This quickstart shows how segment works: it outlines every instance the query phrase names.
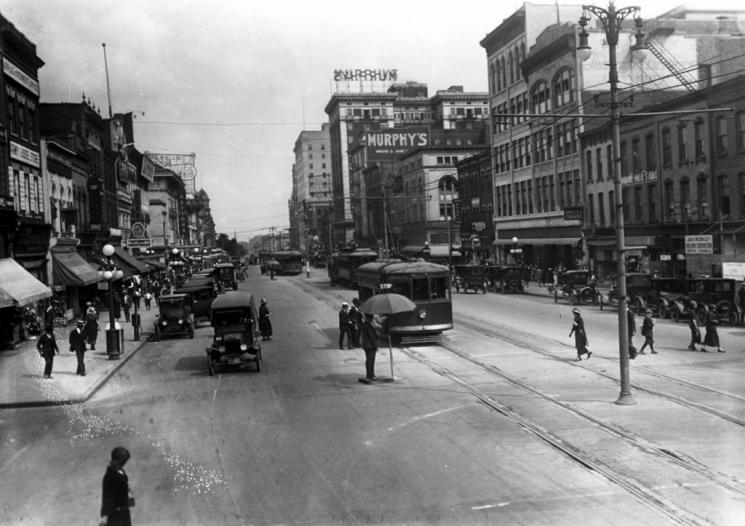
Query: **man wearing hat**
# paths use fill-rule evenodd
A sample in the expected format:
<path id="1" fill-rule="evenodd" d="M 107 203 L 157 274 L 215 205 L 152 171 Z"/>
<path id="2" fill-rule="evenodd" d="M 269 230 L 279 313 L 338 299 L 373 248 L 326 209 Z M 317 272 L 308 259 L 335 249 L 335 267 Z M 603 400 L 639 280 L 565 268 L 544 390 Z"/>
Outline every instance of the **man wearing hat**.
<path id="1" fill-rule="evenodd" d="M 341 309 L 339 312 L 339 350 L 344 349 L 344 336 L 347 335 L 347 344 L 349 349 L 353 349 L 353 344 L 352 340 L 353 334 L 352 326 L 353 322 L 349 312 L 349 306 L 347 302 L 343 302 Z"/>
<path id="2" fill-rule="evenodd" d="M 123 467 L 131 457 L 127 448 L 119 446 L 112 449 L 111 458 L 102 482 L 102 501 L 99 526 L 131 526 L 131 515 L 130 510 L 135 504 L 128 482 L 128 476 Z"/>
<path id="3" fill-rule="evenodd" d="M 642 346 L 638 354 L 645 354 L 644 351 L 647 346 L 649 346 L 652 354 L 657 354 L 654 348 L 654 338 L 653 334 L 654 326 L 654 321 L 652 318 L 652 311 L 648 309 L 645 314 L 645 317 L 642 324 L 642 334 L 645 338 L 644 344 Z"/>
<path id="4" fill-rule="evenodd" d="M 52 374 L 53 361 L 55 353 L 59 354 L 59 350 L 56 343 L 52 325 L 46 325 L 44 332 L 39 338 L 37 342 L 37 349 L 40 355 L 45 361 L 45 366 L 43 374 L 43 378 L 52 379 L 51 372 Z"/>
<path id="5" fill-rule="evenodd" d="M 83 376 L 87 375 L 86 374 L 84 360 L 84 354 L 86 350 L 86 339 L 83 330 L 84 322 L 81 318 L 76 321 L 76 328 L 71 332 L 69 337 L 70 351 L 76 353 L 77 363 L 77 367 L 76 374 Z"/>

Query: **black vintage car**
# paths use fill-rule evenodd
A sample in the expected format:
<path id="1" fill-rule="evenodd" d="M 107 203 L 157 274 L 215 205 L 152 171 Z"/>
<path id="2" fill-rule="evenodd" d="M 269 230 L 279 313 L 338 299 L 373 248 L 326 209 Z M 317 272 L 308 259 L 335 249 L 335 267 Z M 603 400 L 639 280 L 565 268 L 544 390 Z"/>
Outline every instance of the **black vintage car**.
<path id="1" fill-rule="evenodd" d="M 473 290 L 475 292 L 480 292 L 486 293 L 488 281 L 487 268 L 483 265 L 457 265 L 454 267 L 455 275 L 455 286 L 456 292 Z"/>
<path id="2" fill-rule="evenodd" d="M 204 319 L 210 322 L 211 316 L 211 305 L 213 300 L 217 295 L 216 284 L 212 278 L 199 278 L 187 280 L 182 287 L 175 289 L 173 293 L 180 294 L 187 294 L 190 298 L 193 316 L 195 325 L 199 320 Z"/>
<path id="3" fill-rule="evenodd" d="M 163 337 L 178 336 L 187 336 L 190 338 L 194 338 L 194 326 L 192 308 L 192 301 L 190 295 L 181 293 L 183 294 L 175 294 L 161 295 L 158 301 L 159 314 L 155 316 L 154 325 L 154 332 L 153 337 L 156 341 L 160 341 Z"/>
<path id="4" fill-rule="evenodd" d="M 720 322 L 724 321 L 733 325 L 737 324 L 741 318 L 740 309 L 736 300 L 736 284 L 734 279 L 703 277 L 699 278 L 688 278 L 688 299 L 697 305 L 695 310 L 700 322 L 704 323 L 710 310 L 710 305 L 714 306 L 716 317 Z"/>
<path id="5" fill-rule="evenodd" d="M 549 294 L 552 294 L 556 303 L 562 298 L 567 298 L 570 304 L 594 304 L 598 302 L 599 295 L 594 283 L 592 281 L 592 272 L 588 270 L 570 270 L 559 274 L 558 279 L 559 283 L 558 286 L 550 285 L 548 289 Z"/>
<path id="6" fill-rule="evenodd" d="M 240 367 L 254 362 L 257 372 L 261 370 L 262 357 L 260 344 L 256 340 L 255 333 L 258 316 L 252 294 L 244 291 L 229 291 L 213 300 L 211 308 L 211 320 L 214 331 L 212 346 L 206 348 L 209 375 L 212 376 L 218 366 L 235 366 Z"/>
<path id="7" fill-rule="evenodd" d="M 689 302 L 687 298 L 687 286 L 686 279 L 682 277 L 653 277 L 651 281 L 651 287 L 645 291 L 638 293 L 634 298 L 634 306 L 637 314 L 642 314 L 648 309 L 652 310 L 658 317 L 662 319 L 670 317 L 676 321 L 688 313 Z"/>
<path id="8" fill-rule="evenodd" d="M 487 267 L 488 271 L 489 280 L 495 292 L 510 293 L 519 293 L 524 292 L 524 272 L 522 268 L 517 266 L 501 266 L 499 267 Z"/>
<path id="9" fill-rule="evenodd" d="M 631 307 L 637 307 L 652 287 L 652 276 L 648 273 L 634 272 L 626 273 L 626 291 L 627 305 Z M 602 294 L 599 298 L 601 311 L 605 306 L 617 306 L 618 302 L 617 290 L 614 284 L 606 294 Z"/>

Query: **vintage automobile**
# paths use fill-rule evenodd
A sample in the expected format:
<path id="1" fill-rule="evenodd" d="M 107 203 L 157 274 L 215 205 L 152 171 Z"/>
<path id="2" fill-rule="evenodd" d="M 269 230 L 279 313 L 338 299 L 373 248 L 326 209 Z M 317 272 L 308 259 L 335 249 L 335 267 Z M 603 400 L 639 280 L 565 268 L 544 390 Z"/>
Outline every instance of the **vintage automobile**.
<path id="1" fill-rule="evenodd" d="M 517 266 L 505 266 L 497 267 L 489 266 L 487 269 L 489 281 L 495 292 L 510 293 L 517 293 L 524 292 L 524 272 L 522 268 Z"/>
<path id="2" fill-rule="evenodd" d="M 583 303 L 594 304 L 598 302 L 599 294 L 594 283 L 591 283 L 592 276 L 592 272 L 588 270 L 569 270 L 559 274 L 559 286 L 549 285 L 548 292 L 553 295 L 554 301 L 558 304 L 559 298 L 567 298 L 570 304 L 574 305 Z"/>
<path id="3" fill-rule="evenodd" d="M 652 276 L 648 273 L 634 272 L 626 273 L 626 291 L 627 305 L 637 308 L 640 302 L 639 299 L 644 297 L 652 287 Z M 605 306 L 618 306 L 618 296 L 616 287 L 614 283 L 608 292 L 599 296 L 600 307 L 602 311 Z"/>
<path id="4" fill-rule="evenodd" d="M 695 311 L 701 323 L 704 324 L 709 312 L 709 306 L 714 305 L 717 319 L 733 325 L 738 324 L 741 317 L 741 312 L 736 300 L 736 284 L 734 279 L 703 277 L 698 278 L 688 278 L 688 299 L 698 305 Z"/>
<path id="5" fill-rule="evenodd" d="M 477 293 L 480 291 L 486 293 L 488 282 L 487 268 L 482 265 L 457 265 L 454 267 L 455 277 L 455 286 L 456 292 L 472 290 Z"/>
<path id="6" fill-rule="evenodd" d="M 184 335 L 190 338 L 194 338 L 194 326 L 191 297 L 187 294 L 177 294 L 161 295 L 158 301 L 159 314 L 155 316 L 153 340 L 160 341 L 163 337 L 180 336 Z"/>
<path id="7" fill-rule="evenodd" d="M 214 279 L 208 278 L 202 279 L 190 279 L 185 282 L 183 286 L 173 290 L 177 294 L 185 294 L 189 296 L 192 304 L 192 311 L 195 327 L 200 319 L 205 319 L 209 322 L 211 319 L 211 305 L 213 300 L 217 295 Z"/>
<path id="8" fill-rule="evenodd" d="M 687 315 L 690 302 L 687 297 L 687 288 L 686 279 L 682 277 L 653 277 L 651 281 L 651 287 L 646 291 L 642 291 L 635 296 L 633 305 L 637 314 L 642 314 L 648 309 L 652 310 L 659 318 L 663 319 L 669 317 L 677 321 L 683 316 Z"/>
<path id="9" fill-rule="evenodd" d="M 256 340 L 255 333 L 257 321 L 257 312 L 252 294 L 244 291 L 229 291 L 213 300 L 211 308 L 211 322 L 214 332 L 212 345 L 206 349 L 209 376 L 213 375 L 218 366 L 235 366 L 240 367 L 254 362 L 257 372 L 261 370 L 262 357 L 260 344 Z"/>

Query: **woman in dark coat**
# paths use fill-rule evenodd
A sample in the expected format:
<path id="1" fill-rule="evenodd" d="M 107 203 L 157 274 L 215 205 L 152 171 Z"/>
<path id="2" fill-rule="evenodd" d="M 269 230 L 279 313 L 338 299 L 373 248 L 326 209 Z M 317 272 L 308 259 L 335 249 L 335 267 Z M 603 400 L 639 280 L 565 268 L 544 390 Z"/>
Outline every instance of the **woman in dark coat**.
<path id="1" fill-rule="evenodd" d="M 104 526 L 131 526 L 131 517 L 129 509 L 134 505 L 134 500 L 131 496 L 129 488 L 127 475 L 123 468 L 130 456 L 128 450 L 123 447 L 117 447 L 112 450 L 110 463 L 103 478 L 102 491 L 102 502 L 99 525 Z"/>
<path id="2" fill-rule="evenodd" d="M 724 353 L 725 352 L 721 347 L 717 328 L 718 320 L 716 312 L 716 306 L 712 304 L 709 306 L 705 324 L 706 332 L 702 348 L 705 353 L 706 351 L 705 347 L 709 346 L 716 347 L 718 352 Z"/>
<path id="3" fill-rule="evenodd" d="M 259 310 L 259 330 L 261 334 L 263 340 L 271 340 L 272 332 L 272 325 L 270 319 L 270 312 L 267 306 L 267 302 L 266 298 L 261 298 L 261 304 Z"/>
<path id="4" fill-rule="evenodd" d="M 573 325 L 569 335 L 570 338 L 574 333 L 575 341 L 575 345 L 577 352 L 577 357 L 576 361 L 581 361 L 581 356 L 586 353 L 588 360 L 592 354 L 588 348 L 588 342 L 585 330 L 584 322 L 581 316 L 580 310 L 574 307 L 573 312 L 574 316 Z"/>
<path id="5" fill-rule="evenodd" d="M 84 328 L 83 330 L 86 342 L 91 346 L 91 350 L 95 350 L 96 343 L 99 330 L 99 325 L 97 319 L 97 314 L 92 306 L 86 311 L 86 318 Z"/>

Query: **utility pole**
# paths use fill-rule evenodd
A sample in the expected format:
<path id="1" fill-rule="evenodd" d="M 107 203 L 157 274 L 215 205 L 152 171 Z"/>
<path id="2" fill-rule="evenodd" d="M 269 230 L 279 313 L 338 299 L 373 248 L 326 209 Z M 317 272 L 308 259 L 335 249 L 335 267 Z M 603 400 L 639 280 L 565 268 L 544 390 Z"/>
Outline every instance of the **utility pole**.
<path id="1" fill-rule="evenodd" d="M 102 43 L 103 52 L 104 58 L 106 79 L 107 93 L 108 107 L 108 111 L 109 119 L 113 117 L 111 98 L 110 87 L 109 74 L 107 61 L 106 50 L 106 44 Z"/>

